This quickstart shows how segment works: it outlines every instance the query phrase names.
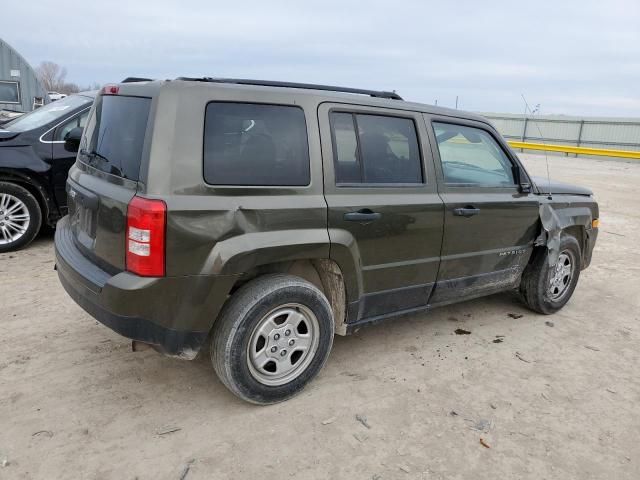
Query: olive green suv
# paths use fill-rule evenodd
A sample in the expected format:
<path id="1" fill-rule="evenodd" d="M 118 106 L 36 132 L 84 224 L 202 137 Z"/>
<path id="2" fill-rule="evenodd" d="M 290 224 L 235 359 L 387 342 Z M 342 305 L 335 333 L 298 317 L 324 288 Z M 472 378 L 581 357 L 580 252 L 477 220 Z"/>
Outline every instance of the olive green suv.
<path id="1" fill-rule="evenodd" d="M 510 289 L 519 289 L 527 305 L 545 315 L 559 310 L 572 296 L 581 270 L 588 266 L 597 235 L 598 207 L 589 189 L 531 178 L 514 153 L 487 120 L 476 115 L 404 101 L 395 93 L 315 85 L 232 79 L 180 78 L 170 81 L 135 81 L 106 86 L 96 98 L 80 140 L 66 148 L 79 150 L 67 182 L 69 214 L 58 223 L 55 238 L 57 271 L 67 293 L 97 320 L 127 338 L 147 344 L 168 355 L 190 360 L 207 351 L 221 380 L 233 393 L 250 402 L 266 404 L 285 400 L 298 392 L 318 373 L 329 356 L 334 334 L 345 335 L 367 324 Z"/>

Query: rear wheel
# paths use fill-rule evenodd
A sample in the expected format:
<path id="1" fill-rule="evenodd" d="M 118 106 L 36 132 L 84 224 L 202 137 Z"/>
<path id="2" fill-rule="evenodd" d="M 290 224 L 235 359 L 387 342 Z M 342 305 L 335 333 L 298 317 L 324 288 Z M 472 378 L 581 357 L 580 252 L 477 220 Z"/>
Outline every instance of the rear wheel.
<path id="1" fill-rule="evenodd" d="M 581 253 L 579 243 L 575 237 L 568 235 L 563 235 L 559 248 L 560 252 L 557 260 L 554 265 L 549 266 L 548 259 L 549 253 L 547 249 L 538 251 L 532 262 L 523 273 L 520 289 L 523 298 L 528 307 L 539 313 L 546 314 L 551 314 L 561 309 L 570 299 L 576 287 L 579 278 L 581 267 Z"/>
<path id="2" fill-rule="evenodd" d="M 215 323 L 211 345 L 211 357 L 214 368 L 224 385 L 242 399 L 259 404 L 270 404 L 285 400 L 300 392 L 319 372 L 327 359 L 333 342 L 334 324 L 330 305 L 324 294 L 312 284 L 298 277 L 287 275 L 268 275 L 252 281 L 240 288 L 232 297 Z"/>
<path id="3" fill-rule="evenodd" d="M 14 251 L 27 245 L 34 239 L 41 227 L 42 214 L 38 202 L 30 192 L 21 186 L 7 182 L 0 182 L 0 252 Z"/>

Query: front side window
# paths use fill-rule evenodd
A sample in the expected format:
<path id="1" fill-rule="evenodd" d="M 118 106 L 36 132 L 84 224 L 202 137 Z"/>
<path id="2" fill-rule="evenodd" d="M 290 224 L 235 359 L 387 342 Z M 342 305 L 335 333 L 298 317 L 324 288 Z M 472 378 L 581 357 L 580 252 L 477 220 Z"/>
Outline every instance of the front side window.
<path id="1" fill-rule="evenodd" d="M 54 141 L 64 141 L 68 133 L 76 127 L 80 127 L 84 128 L 89 113 L 88 109 L 87 111 L 73 118 L 56 129 L 54 137 Z"/>
<path id="2" fill-rule="evenodd" d="M 204 177 L 206 182 L 213 185 L 261 186 L 304 186 L 310 183 L 309 153 L 305 115 L 301 108 L 293 106 L 241 103 L 212 102 L 207 105 L 205 115 L 204 160 Z"/>
<path id="3" fill-rule="evenodd" d="M 332 135 L 334 146 L 334 158 L 336 170 L 336 183 L 341 184 L 357 183 L 372 184 L 419 184 L 423 182 L 422 165 L 415 125 L 412 119 L 379 115 L 331 112 Z"/>
<path id="4" fill-rule="evenodd" d="M 433 126 L 440 154 L 445 183 L 450 184 L 490 186 L 514 186 L 513 165 L 503 150 L 490 134 L 482 129 L 459 125 L 433 122 Z"/>
<path id="5" fill-rule="evenodd" d="M 16 81 L 0 81 L 0 103 L 6 103 L 17 104 L 21 103 L 19 87 L 19 83 Z"/>

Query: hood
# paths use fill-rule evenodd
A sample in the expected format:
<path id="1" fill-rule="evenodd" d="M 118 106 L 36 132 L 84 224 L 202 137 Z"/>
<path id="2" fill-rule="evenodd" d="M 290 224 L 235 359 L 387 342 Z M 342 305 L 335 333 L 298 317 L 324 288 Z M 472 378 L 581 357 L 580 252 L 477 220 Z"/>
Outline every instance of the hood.
<path id="1" fill-rule="evenodd" d="M 549 181 L 546 177 L 531 177 L 532 180 L 536 185 L 539 191 L 544 194 L 544 193 L 559 194 L 588 195 L 594 194 L 591 190 L 585 187 L 559 182 L 553 180 Z"/>

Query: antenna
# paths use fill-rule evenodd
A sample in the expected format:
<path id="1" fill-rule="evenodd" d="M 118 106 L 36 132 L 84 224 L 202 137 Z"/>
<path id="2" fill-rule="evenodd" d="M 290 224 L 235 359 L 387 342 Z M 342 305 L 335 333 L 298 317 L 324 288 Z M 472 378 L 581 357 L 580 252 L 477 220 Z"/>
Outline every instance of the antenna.
<path id="1" fill-rule="evenodd" d="M 552 200 L 551 187 L 550 174 L 548 157 L 546 149 L 544 153 L 545 158 L 547 175 L 548 185 L 548 199 Z M 540 104 L 536 105 L 534 110 L 531 110 L 527 101 L 523 93 L 521 96 L 525 105 L 525 119 L 526 117 L 527 111 L 533 116 L 540 111 Z M 540 136 L 540 139 L 546 147 L 546 142 L 537 122 L 534 121 L 537 129 Z"/>

